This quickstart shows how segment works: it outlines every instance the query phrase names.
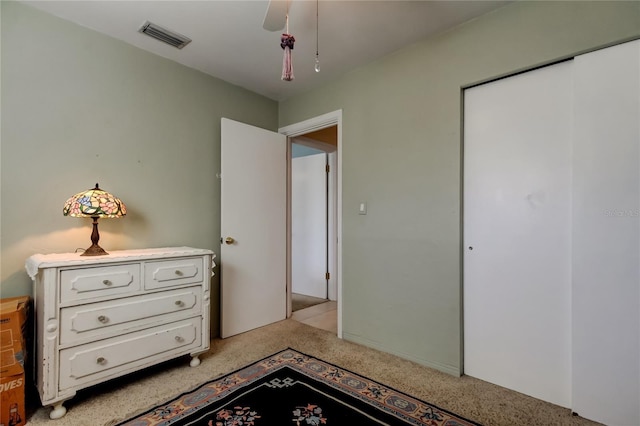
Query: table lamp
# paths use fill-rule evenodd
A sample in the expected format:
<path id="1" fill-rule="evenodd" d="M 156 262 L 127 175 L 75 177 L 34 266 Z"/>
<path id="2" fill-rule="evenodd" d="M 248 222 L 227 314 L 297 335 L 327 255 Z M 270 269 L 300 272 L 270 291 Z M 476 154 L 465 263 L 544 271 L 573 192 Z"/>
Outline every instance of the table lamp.
<path id="1" fill-rule="evenodd" d="M 98 182 L 94 188 L 76 194 L 66 201 L 63 208 L 63 215 L 74 217 L 91 217 L 93 220 L 93 228 L 91 236 L 92 245 L 84 251 L 83 256 L 88 256 L 107 255 L 108 253 L 98 245 L 99 240 L 98 223 L 98 218 L 118 218 L 126 215 L 126 207 L 122 201 L 113 195 L 99 188 Z"/>

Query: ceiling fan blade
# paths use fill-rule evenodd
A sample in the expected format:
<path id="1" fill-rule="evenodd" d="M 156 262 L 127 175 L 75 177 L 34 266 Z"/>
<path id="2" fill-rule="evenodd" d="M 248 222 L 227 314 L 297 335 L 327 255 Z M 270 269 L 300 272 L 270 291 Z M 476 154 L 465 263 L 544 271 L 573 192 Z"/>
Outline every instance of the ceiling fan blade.
<path id="1" fill-rule="evenodd" d="M 269 0 L 268 7 L 264 19 L 263 24 L 263 28 L 269 31 L 277 31 L 281 30 L 285 27 L 287 10 L 288 2 L 290 0 Z"/>

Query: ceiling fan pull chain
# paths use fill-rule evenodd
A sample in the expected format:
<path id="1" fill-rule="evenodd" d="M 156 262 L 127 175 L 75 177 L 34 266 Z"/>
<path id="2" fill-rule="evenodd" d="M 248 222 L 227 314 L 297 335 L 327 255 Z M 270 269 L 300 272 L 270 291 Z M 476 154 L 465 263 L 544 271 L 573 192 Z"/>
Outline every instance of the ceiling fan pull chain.
<path id="1" fill-rule="evenodd" d="M 315 72 L 320 72 L 319 48 L 319 12 L 318 14 L 319 8 L 319 0 L 316 0 L 316 48 L 315 63 L 314 68 Z"/>

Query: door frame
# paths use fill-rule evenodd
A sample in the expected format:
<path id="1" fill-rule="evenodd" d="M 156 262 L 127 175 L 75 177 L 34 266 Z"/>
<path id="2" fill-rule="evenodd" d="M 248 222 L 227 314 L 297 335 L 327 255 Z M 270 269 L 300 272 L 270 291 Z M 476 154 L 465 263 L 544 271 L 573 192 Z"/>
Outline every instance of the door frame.
<path id="1" fill-rule="evenodd" d="M 335 260 L 334 268 L 330 268 L 330 273 L 335 274 L 337 286 L 337 336 L 342 339 L 342 302 L 343 298 L 342 283 L 342 110 L 337 110 L 306 120 L 279 128 L 278 132 L 288 137 L 287 152 L 288 195 L 287 200 L 287 289 L 287 317 L 291 317 L 291 226 L 291 190 L 290 186 L 291 178 L 291 155 L 290 151 L 291 143 L 290 139 L 314 131 L 330 127 L 337 126 L 337 145 L 336 172 L 337 176 L 336 201 L 336 220 L 335 227 L 336 231 Z"/>

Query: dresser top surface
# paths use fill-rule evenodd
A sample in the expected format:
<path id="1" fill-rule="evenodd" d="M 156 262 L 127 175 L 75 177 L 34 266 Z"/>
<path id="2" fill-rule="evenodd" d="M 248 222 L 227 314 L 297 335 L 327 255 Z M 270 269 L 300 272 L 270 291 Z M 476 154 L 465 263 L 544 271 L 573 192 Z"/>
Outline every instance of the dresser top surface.
<path id="1" fill-rule="evenodd" d="M 105 264 L 117 262 L 168 258 L 184 256 L 215 255 L 212 250 L 187 247 L 166 247 L 162 248 L 153 248 L 115 251 L 110 251 L 108 255 L 96 256 L 82 256 L 82 253 L 67 253 L 35 254 L 31 256 L 26 260 L 25 265 L 27 272 L 32 279 L 37 275 L 39 269 L 55 267 L 100 264 Z"/>

